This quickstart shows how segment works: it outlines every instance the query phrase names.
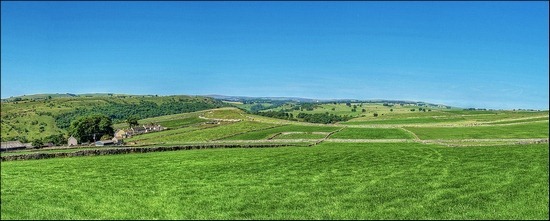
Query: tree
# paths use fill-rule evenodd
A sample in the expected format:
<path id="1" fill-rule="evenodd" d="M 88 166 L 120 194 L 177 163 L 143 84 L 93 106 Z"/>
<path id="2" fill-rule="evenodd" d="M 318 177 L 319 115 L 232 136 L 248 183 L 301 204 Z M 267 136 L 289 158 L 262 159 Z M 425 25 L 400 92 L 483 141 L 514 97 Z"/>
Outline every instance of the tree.
<path id="1" fill-rule="evenodd" d="M 126 123 L 128 123 L 129 127 L 132 127 L 140 125 L 138 123 L 138 117 L 134 115 L 131 115 L 133 116 L 129 116 L 126 120 Z"/>
<path id="2" fill-rule="evenodd" d="M 44 138 L 43 141 L 48 143 L 52 143 L 57 146 L 59 146 L 65 144 L 66 144 L 67 140 L 63 134 L 54 134 Z"/>
<path id="3" fill-rule="evenodd" d="M 390 112 L 393 112 L 393 109 L 390 109 Z"/>
<path id="4" fill-rule="evenodd" d="M 114 129 L 112 127 L 112 120 L 105 115 L 101 114 L 94 114 L 88 116 L 80 117 L 75 120 L 71 122 L 69 129 L 69 133 L 76 138 L 81 142 L 92 142 L 98 140 L 102 136 L 106 134 L 110 135 L 114 133 Z"/>
<path id="5" fill-rule="evenodd" d="M 41 139 L 35 139 L 37 140 L 33 140 L 31 144 L 34 148 L 42 148 L 42 147 L 44 143 Z"/>
<path id="6" fill-rule="evenodd" d="M 374 113 L 373 116 L 376 117 L 379 115 L 376 113 Z"/>
<path id="7" fill-rule="evenodd" d="M 366 112 L 366 109 L 363 108 L 362 111 L 363 113 Z"/>

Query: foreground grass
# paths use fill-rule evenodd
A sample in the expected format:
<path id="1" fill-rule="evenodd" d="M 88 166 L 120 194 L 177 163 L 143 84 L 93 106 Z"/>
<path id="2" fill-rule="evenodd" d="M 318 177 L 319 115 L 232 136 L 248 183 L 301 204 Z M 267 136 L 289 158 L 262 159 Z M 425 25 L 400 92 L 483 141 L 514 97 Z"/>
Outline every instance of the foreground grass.
<path id="1" fill-rule="evenodd" d="M 434 145 L 410 144 L 341 144 L 327 143 L 312 147 L 293 147 L 258 149 L 217 149 L 105 156 L 2 162 L 1 175 L 1 219 L 548 219 L 548 145 L 447 148 Z"/>

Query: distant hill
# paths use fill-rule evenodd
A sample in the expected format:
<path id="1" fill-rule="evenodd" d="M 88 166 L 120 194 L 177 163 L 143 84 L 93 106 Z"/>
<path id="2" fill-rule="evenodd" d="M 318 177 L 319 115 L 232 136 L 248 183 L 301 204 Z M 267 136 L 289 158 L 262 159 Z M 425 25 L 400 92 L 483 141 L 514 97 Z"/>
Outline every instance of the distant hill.
<path id="1" fill-rule="evenodd" d="M 317 99 L 294 97 L 261 97 L 239 96 L 213 95 L 201 95 L 203 96 L 221 100 L 225 101 L 240 102 L 247 102 L 254 101 L 258 102 L 267 101 L 285 101 L 300 102 L 311 103 L 342 102 L 350 102 L 377 103 L 383 103 L 404 104 L 408 104 L 423 105 L 437 107 L 460 108 L 447 105 L 436 104 L 419 101 L 396 100 L 376 99 L 365 100 L 355 99 Z"/>
<path id="2" fill-rule="evenodd" d="M 236 96 L 216 95 L 204 95 L 202 96 L 228 101 L 245 101 L 256 100 L 277 101 L 284 101 L 305 102 L 315 102 L 320 100 L 318 99 L 301 98 L 297 97 L 258 97 L 240 96 Z"/>
<path id="3" fill-rule="evenodd" d="M 262 110 L 271 109 L 275 110 L 287 108 L 297 108 L 296 103 L 307 109 L 307 103 L 314 103 L 318 104 L 335 102 L 342 103 L 376 103 L 392 105 L 406 104 L 425 107 L 434 107 L 448 109 L 455 107 L 413 101 L 391 100 L 324 99 L 317 99 L 293 97 L 259 97 L 212 95 L 197 96 L 177 95 L 170 96 L 117 94 L 111 93 L 90 93 L 84 94 L 56 93 L 54 94 L 42 94 L 26 95 L 2 99 L 1 120 L 1 141 L 16 140 L 29 142 L 35 139 L 42 139 L 49 136 L 58 135 L 68 136 L 67 130 L 71 122 L 78 117 L 96 113 L 104 114 L 111 118 L 114 123 L 121 123 L 130 116 L 134 115 L 141 119 L 210 109 L 231 106 L 235 106 L 245 110 L 256 112 Z"/>
<path id="4" fill-rule="evenodd" d="M 103 93 L 89 93 L 83 94 L 61 93 L 53 93 L 51 94 L 40 94 L 26 95 L 18 96 L 2 99 L 0 100 L 3 102 L 21 101 L 24 100 L 46 100 L 51 98 L 74 97 L 154 97 L 158 95 L 133 95 L 125 94 Z"/>
<path id="5" fill-rule="evenodd" d="M 169 96 L 145 95 L 129 95 L 105 93 L 99 94 L 40 94 L 20 96 L 2 100 L 1 117 L 1 141 L 18 140 L 25 142 L 50 136 L 62 134 L 68 137 L 67 130 L 72 120 L 78 117 L 95 113 L 100 113 L 109 116 L 114 123 L 120 123 L 130 116 L 135 115 L 140 119 L 180 113 L 184 113 L 221 107 L 230 105 L 212 98 L 197 96 L 187 96 L 183 95 Z"/>

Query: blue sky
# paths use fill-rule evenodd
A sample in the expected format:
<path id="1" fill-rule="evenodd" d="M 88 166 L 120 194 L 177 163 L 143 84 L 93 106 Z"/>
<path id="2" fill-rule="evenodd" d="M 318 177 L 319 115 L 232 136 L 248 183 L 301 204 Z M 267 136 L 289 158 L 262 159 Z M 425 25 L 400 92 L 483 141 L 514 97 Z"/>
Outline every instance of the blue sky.
<path id="1" fill-rule="evenodd" d="M 398 99 L 439 103 L 464 107 L 507 109 L 521 108 L 549 109 L 549 2 L 6 2 L 2 1 L 1 13 L 1 98 L 38 93 L 84 93 L 101 92 L 168 95 L 179 94 L 197 95 L 212 94 L 254 96 L 287 96 L 326 99 L 341 98 L 366 99 Z"/>

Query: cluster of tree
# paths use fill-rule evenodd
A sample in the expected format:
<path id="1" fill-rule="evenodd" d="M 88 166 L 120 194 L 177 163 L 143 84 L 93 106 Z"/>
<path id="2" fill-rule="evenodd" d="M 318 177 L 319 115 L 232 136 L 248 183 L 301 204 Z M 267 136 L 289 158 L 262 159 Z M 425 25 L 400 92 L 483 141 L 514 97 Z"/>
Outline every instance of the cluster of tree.
<path id="1" fill-rule="evenodd" d="M 282 111 L 272 111 L 260 112 L 256 112 L 255 114 L 263 116 L 275 118 L 289 120 L 296 120 L 293 115 L 292 113 L 288 113 L 281 110 Z"/>
<path id="2" fill-rule="evenodd" d="M 206 102 L 182 102 L 177 100 L 173 100 L 168 102 L 160 104 L 160 105 L 154 102 L 148 101 L 142 101 L 139 103 L 115 103 L 113 102 L 103 106 L 96 106 L 92 108 L 78 108 L 72 111 L 63 113 L 55 117 L 56 124 L 60 128 L 65 129 L 69 127 L 72 121 L 80 116 L 84 116 L 92 114 L 103 114 L 107 116 L 115 123 L 123 122 L 131 116 L 135 116 L 139 119 L 174 114 L 191 112 L 227 106 L 229 106 L 220 101 Z"/>
<path id="3" fill-rule="evenodd" d="M 105 115 L 101 114 L 93 114 L 86 116 L 80 117 L 75 120 L 71 122 L 69 129 L 69 133 L 73 136 L 80 142 L 91 142 L 99 140 L 104 136 L 109 137 L 114 134 L 114 130 L 112 126 L 112 122 L 110 118 Z"/>
<path id="4" fill-rule="evenodd" d="M 251 112 L 258 112 L 264 109 L 265 109 L 264 105 L 260 104 L 255 104 L 251 106 L 250 109 Z"/>
<path id="5" fill-rule="evenodd" d="M 45 137 L 41 139 L 36 139 L 31 142 L 31 145 L 36 148 L 40 148 L 47 144 L 51 143 L 51 144 L 55 146 L 59 146 L 63 145 L 67 143 L 67 137 L 63 134 L 55 134 L 47 137 Z"/>
<path id="6" fill-rule="evenodd" d="M 341 121 L 346 121 L 352 118 L 353 117 L 347 116 L 349 115 L 341 116 L 338 115 L 326 113 L 317 113 L 313 114 L 303 113 L 299 113 L 296 117 L 303 120 L 303 121 L 313 123 L 321 123 L 325 124 L 334 123 Z"/>

